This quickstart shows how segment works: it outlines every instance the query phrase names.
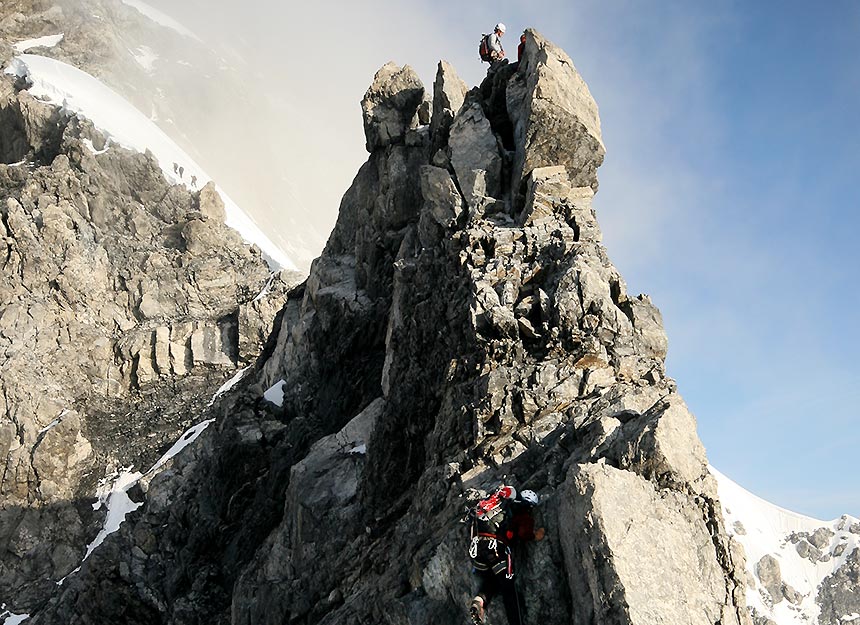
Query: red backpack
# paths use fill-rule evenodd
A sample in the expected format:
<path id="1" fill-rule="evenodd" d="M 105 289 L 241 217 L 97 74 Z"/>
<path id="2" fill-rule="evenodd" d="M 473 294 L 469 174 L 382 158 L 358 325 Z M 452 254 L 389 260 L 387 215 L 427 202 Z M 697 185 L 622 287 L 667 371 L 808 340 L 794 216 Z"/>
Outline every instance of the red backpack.
<path id="1" fill-rule="evenodd" d="M 483 34 L 479 46 L 479 54 L 482 61 L 488 62 L 492 62 L 491 52 L 489 45 L 489 34 Z"/>
<path id="2" fill-rule="evenodd" d="M 515 497 L 515 492 L 510 486 L 501 486 L 494 494 L 487 498 L 478 502 L 475 509 L 475 528 L 472 533 L 479 533 L 483 534 L 490 533 L 496 534 L 500 527 L 504 522 L 506 517 L 503 505 L 504 501 Z"/>

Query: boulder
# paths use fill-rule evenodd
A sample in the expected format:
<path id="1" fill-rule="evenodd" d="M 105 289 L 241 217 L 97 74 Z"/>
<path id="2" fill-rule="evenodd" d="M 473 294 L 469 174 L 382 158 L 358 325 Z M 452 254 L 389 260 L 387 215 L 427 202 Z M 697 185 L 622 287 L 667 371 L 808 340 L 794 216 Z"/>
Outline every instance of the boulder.
<path id="1" fill-rule="evenodd" d="M 524 57 L 508 87 L 508 111 L 513 124 L 516 149 L 513 178 L 514 190 L 527 180 L 532 170 L 538 167 L 562 165 L 566 167 L 573 186 L 588 186 L 597 191 L 597 168 L 602 164 L 605 153 L 601 132 L 597 106 L 587 86 L 570 59 L 562 50 L 533 30 L 527 30 Z"/>
<path id="2" fill-rule="evenodd" d="M 783 600 L 784 596 L 783 591 L 783 584 L 779 562 L 772 556 L 768 554 L 762 557 L 755 566 L 755 571 L 762 585 L 768 593 L 774 604 L 776 604 Z"/>
<path id="3" fill-rule="evenodd" d="M 449 173 L 444 169 L 428 165 L 421 168 L 421 189 L 424 200 L 424 206 L 423 210 L 428 211 L 439 225 L 446 228 L 454 225 L 462 210 L 462 198 Z"/>
<path id="4" fill-rule="evenodd" d="M 737 624 L 737 619 L 725 614 L 726 583 L 709 530 L 698 509 L 677 492 L 657 489 L 650 482 L 630 472 L 618 470 L 604 464 L 573 466 L 560 490 L 561 501 L 557 526 L 568 573 L 571 597 L 576 597 L 576 606 L 571 615 L 573 624 L 602 623 L 641 625 L 659 622 L 710 625 L 717 622 Z"/>
<path id="5" fill-rule="evenodd" d="M 416 72 L 409 66 L 400 67 L 392 63 L 387 63 L 376 74 L 373 82 L 361 102 L 368 153 L 391 144 L 402 143 L 424 98 L 424 87 Z"/>
<path id="6" fill-rule="evenodd" d="M 204 216 L 217 221 L 223 223 L 226 217 L 225 206 L 214 182 L 210 181 L 200 190 L 198 199 L 200 211 Z"/>
<path id="7" fill-rule="evenodd" d="M 499 198 L 501 193 L 501 173 L 502 161 L 497 140 L 478 100 L 473 97 L 466 101 L 454 119 L 450 129 L 450 142 L 451 162 L 461 190 L 470 208 L 474 209 L 484 196 Z"/>

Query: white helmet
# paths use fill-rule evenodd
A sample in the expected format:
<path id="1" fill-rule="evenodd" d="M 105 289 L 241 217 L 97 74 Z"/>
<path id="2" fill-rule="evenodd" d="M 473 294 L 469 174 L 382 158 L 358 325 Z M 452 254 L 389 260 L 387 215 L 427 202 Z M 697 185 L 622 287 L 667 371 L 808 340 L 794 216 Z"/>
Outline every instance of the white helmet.
<path id="1" fill-rule="evenodd" d="M 503 33 L 507 30 L 505 24 L 500 22 L 496 25 L 494 30 Z"/>
<path id="2" fill-rule="evenodd" d="M 539 503 L 539 495 L 535 492 L 531 490 L 523 490 L 520 494 L 521 499 L 525 502 L 533 506 L 537 506 Z"/>

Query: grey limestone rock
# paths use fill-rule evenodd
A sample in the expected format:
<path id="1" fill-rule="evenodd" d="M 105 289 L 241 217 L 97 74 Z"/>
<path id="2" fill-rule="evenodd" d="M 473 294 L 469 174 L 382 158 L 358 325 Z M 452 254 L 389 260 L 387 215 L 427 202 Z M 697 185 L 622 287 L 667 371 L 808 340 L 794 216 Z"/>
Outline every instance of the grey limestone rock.
<path id="1" fill-rule="evenodd" d="M 4 449 L 0 488 L 5 506 L 0 511 L 0 543 L 11 540 L 17 547 L 0 555 L 0 594 L 28 610 L 47 595 L 44 586 L 56 583 L 81 561 L 86 544 L 94 538 L 105 512 L 91 510 L 97 485 L 112 465 L 141 467 L 156 460 L 166 442 L 179 435 L 199 414 L 194 408 L 208 388 L 211 394 L 238 364 L 255 358 L 283 300 L 239 325 L 239 306 L 254 299 L 270 276 L 262 257 L 223 224 L 223 204 L 211 185 L 198 193 L 169 185 L 151 155 L 134 154 L 115 145 L 95 155 L 83 139 L 105 146 L 105 139 L 86 121 L 37 100 L 6 76 L 0 80 L 0 132 L 4 164 L 0 164 L 0 219 L 4 252 L 0 267 L 0 397 L 0 444 Z M 28 541 L 34 508 L 50 545 Z M 257 337 L 240 347 L 240 332 Z"/>
<path id="2" fill-rule="evenodd" d="M 559 522 L 561 541 L 569 574 L 571 595 L 581 597 L 579 610 L 572 615 L 574 623 L 651 623 L 659 621 L 695 623 L 738 622 L 737 614 L 725 615 L 727 599 L 724 574 L 718 563 L 718 556 L 706 525 L 694 507 L 689 507 L 680 494 L 669 491 L 661 492 L 652 484 L 633 473 L 615 469 L 605 464 L 573 466 L 561 491 L 562 499 Z M 667 551 L 673 554 L 671 558 L 662 557 Z"/>
<path id="3" fill-rule="evenodd" d="M 454 119 L 450 129 L 450 139 L 451 163 L 456 174 L 460 189 L 470 207 L 474 209 L 484 196 L 499 197 L 501 190 L 501 175 L 502 161 L 497 140 L 479 102 L 473 97 L 466 101 Z"/>
<path id="4" fill-rule="evenodd" d="M 820 549 L 812 545 L 806 539 L 800 539 L 796 545 L 796 552 L 802 557 L 814 562 L 818 561 L 823 555 Z"/>
<path id="5" fill-rule="evenodd" d="M 458 76 L 455 69 L 445 60 L 439 62 L 433 89 L 433 112 L 430 126 L 434 149 L 434 152 L 443 146 L 447 146 L 450 128 L 454 118 L 462 107 L 468 90 L 466 83 Z"/>
<path id="6" fill-rule="evenodd" d="M 226 216 L 224 203 L 213 182 L 209 181 L 201 190 L 199 194 L 199 202 L 200 212 L 204 215 L 219 222 L 224 222 Z"/>
<path id="7" fill-rule="evenodd" d="M 822 581 L 818 588 L 818 593 L 815 600 L 820 609 L 819 622 L 823 625 L 843 625 L 846 621 L 845 616 L 860 613 L 860 549 L 854 549 L 847 557 L 844 565 Z"/>
<path id="8" fill-rule="evenodd" d="M 825 527 L 820 527 L 808 539 L 812 545 L 821 550 L 825 550 L 825 548 L 829 546 L 831 540 L 835 534 L 833 531 Z"/>
<path id="9" fill-rule="evenodd" d="M 764 555 L 755 566 L 755 571 L 762 585 L 770 596 L 774 604 L 779 603 L 783 598 L 783 584 L 779 562 L 772 555 Z"/>

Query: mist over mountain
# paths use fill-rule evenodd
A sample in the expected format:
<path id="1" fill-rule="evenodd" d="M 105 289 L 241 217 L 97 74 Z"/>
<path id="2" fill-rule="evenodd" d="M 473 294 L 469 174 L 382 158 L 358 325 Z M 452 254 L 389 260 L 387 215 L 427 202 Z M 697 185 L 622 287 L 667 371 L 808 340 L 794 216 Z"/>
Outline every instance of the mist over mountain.
<path id="1" fill-rule="evenodd" d="M 648 295 L 632 295 L 607 251 L 593 201 L 606 151 L 596 101 L 567 53 L 533 29 L 527 31 L 522 63 L 498 64 L 472 89 L 446 60 L 437 64 L 431 89 L 410 66 L 388 63 L 360 80 L 355 115 L 346 121 L 368 153 L 345 194 L 323 251 L 313 262 L 312 223 L 269 223 L 290 218 L 290 195 L 323 199 L 327 178 L 291 180 L 290 131 L 332 132 L 295 123 L 315 95 L 325 111 L 325 94 L 299 89 L 303 102 L 278 99 L 277 66 L 294 79 L 323 70 L 302 58 L 305 40 L 289 28 L 277 45 L 293 45 L 293 54 L 248 67 L 248 49 L 273 43 L 241 37 L 213 44 L 205 31 L 232 14 L 188 4 L 169 14 L 139 0 L 62 3 L 16 0 L 0 9 L 0 238 L 5 244 L 0 295 L 0 449 L 7 459 L 0 483 L 0 618 L 10 623 L 395 623 L 412 625 L 469 621 L 469 511 L 503 481 L 536 491 L 542 502 L 532 511 L 547 537 L 516 550 L 516 579 L 527 623 L 840 625 L 860 618 L 860 521 L 847 515 L 828 523 L 803 517 L 760 501 L 710 467 L 694 418 L 665 367 L 668 341 L 659 309 Z M 489 622 L 505 622 L 498 601 L 488 608 Z M 266 216 L 267 196 L 288 209 Z M 309 274 L 280 269 L 294 262 Z"/>

